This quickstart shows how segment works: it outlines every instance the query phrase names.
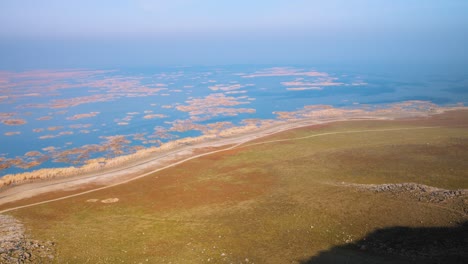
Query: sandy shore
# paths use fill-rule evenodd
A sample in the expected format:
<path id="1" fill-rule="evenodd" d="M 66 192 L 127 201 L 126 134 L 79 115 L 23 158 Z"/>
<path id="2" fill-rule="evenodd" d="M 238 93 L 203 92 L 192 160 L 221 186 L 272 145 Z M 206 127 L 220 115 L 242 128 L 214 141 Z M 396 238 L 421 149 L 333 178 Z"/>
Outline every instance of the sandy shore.
<path id="1" fill-rule="evenodd" d="M 458 107 L 456 108 L 441 108 L 436 111 L 429 113 L 388 112 L 372 115 L 368 112 L 344 116 L 317 119 L 312 117 L 278 122 L 274 123 L 269 126 L 253 131 L 241 132 L 237 135 L 218 139 L 213 139 L 191 145 L 178 146 L 172 149 L 139 157 L 135 160 L 123 163 L 111 169 L 77 175 L 70 177 L 57 178 L 44 180 L 38 180 L 4 188 L 0 192 L 0 205 L 2 205 L 43 194 L 61 191 L 71 191 L 81 189 L 87 187 L 87 191 L 78 193 L 78 195 L 110 187 L 131 181 L 196 158 L 235 148 L 254 140 L 271 135 L 297 128 L 340 121 L 361 120 L 390 120 L 413 117 L 418 118 L 441 113 L 452 110 L 466 109 Z"/>

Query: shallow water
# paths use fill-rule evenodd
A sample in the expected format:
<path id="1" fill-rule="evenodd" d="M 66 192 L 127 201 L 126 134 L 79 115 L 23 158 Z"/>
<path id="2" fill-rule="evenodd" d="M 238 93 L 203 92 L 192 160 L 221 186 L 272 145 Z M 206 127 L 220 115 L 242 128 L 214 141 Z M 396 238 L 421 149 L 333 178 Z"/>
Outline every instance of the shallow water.
<path id="1" fill-rule="evenodd" d="M 157 146 L 164 142 L 185 137 L 192 137 L 242 124 L 251 119 L 277 119 L 277 112 L 298 110 L 308 105 L 328 105 L 340 108 L 356 108 L 364 105 L 375 106 L 411 100 L 421 100 L 440 105 L 468 104 L 468 76 L 464 73 L 416 70 L 412 71 L 399 68 L 386 69 L 342 67 L 325 67 L 297 66 L 293 67 L 239 66 L 219 67 L 188 67 L 122 70 L 86 70 L 80 69 L 27 71 L 23 72 L 0 72 L 0 175 L 30 171 L 42 168 L 60 167 L 84 164 L 88 159 L 100 157 L 112 157 L 133 152 L 142 147 Z"/>

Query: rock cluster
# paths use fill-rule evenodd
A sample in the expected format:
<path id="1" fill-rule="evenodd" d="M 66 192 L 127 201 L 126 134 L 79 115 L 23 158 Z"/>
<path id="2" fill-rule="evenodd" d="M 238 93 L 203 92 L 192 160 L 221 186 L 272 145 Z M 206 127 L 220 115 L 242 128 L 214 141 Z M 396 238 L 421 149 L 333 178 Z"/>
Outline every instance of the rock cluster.
<path id="1" fill-rule="evenodd" d="M 403 183 L 399 184 L 392 184 L 370 185 L 360 185 L 359 187 L 379 193 L 384 192 L 388 192 L 394 194 L 398 194 L 405 193 L 419 200 L 419 201 L 437 203 L 443 202 L 450 199 L 454 199 L 463 197 L 468 195 L 468 190 L 463 189 L 461 190 L 449 190 L 441 189 L 421 184 L 411 183 Z"/>
<path id="2" fill-rule="evenodd" d="M 13 217 L 6 215 L 0 215 L 0 263 L 10 264 L 11 263 L 52 263 L 55 255 L 55 243 L 50 241 L 44 242 L 25 238 L 23 225 Z"/>

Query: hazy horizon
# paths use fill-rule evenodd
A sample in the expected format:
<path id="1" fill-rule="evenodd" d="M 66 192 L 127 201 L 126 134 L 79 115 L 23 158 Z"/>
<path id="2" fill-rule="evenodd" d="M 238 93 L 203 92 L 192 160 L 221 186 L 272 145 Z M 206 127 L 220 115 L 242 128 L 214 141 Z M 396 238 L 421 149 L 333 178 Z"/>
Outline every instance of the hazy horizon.
<path id="1" fill-rule="evenodd" d="M 309 64 L 423 65 L 467 65 L 468 55 L 464 48 L 468 45 L 468 17 L 464 14 L 468 7 L 468 2 L 460 0 L 448 1 L 372 1 L 368 0 L 348 1 L 337 0 L 327 1 L 248 1 L 224 2 L 205 0 L 151 1 L 142 0 L 112 1 L 57 1 L 5 0 L 0 3 L 0 58 L 0 70 L 17 70 L 41 68 L 117 68 L 163 66 L 196 65 L 263 64 Z"/>

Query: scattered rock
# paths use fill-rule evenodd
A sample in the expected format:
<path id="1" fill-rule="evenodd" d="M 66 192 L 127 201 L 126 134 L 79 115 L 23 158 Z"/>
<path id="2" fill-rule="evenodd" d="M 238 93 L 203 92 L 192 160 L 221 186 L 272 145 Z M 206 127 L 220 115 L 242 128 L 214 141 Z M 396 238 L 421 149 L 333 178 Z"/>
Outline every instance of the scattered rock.
<path id="1" fill-rule="evenodd" d="M 10 264 L 11 263 L 51 263 L 55 253 L 55 246 L 54 242 L 48 241 L 45 242 L 26 238 L 24 234 L 24 228 L 21 223 L 11 216 L 5 215 L 0 215 L 0 263 Z"/>
<path id="2" fill-rule="evenodd" d="M 382 184 L 378 185 L 372 184 L 350 184 L 361 189 L 368 190 L 378 193 L 390 193 L 398 195 L 403 193 L 408 194 L 419 201 L 424 202 L 438 203 L 443 202 L 448 200 L 460 198 L 468 196 L 468 190 L 464 189 L 456 190 L 450 190 L 442 189 L 421 184 L 413 183 L 402 183 L 398 184 Z"/>

